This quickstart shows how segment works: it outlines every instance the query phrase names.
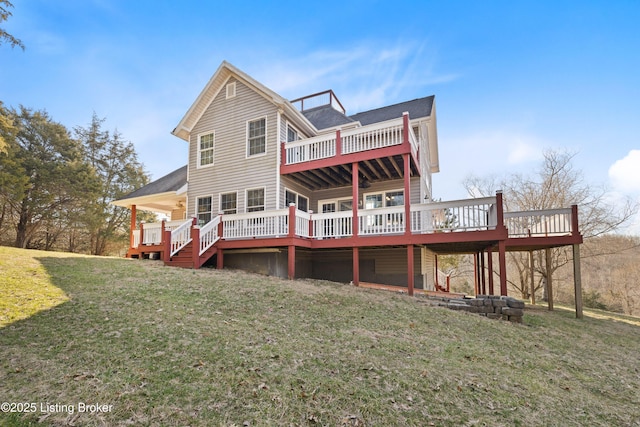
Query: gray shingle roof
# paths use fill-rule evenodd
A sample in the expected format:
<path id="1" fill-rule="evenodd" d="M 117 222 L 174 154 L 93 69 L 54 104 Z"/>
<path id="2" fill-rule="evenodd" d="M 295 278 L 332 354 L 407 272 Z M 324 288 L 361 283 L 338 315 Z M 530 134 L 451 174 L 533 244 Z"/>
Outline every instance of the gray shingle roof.
<path id="1" fill-rule="evenodd" d="M 317 107 L 303 111 L 302 113 L 318 130 L 339 126 L 357 121 L 359 121 L 363 126 L 384 121 L 402 117 L 403 112 L 409 112 L 409 118 L 414 118 L 427 117 L 431 115 L 434 99 L 434 95 L 400 103 L 367 111 L 361 112 L 351 116 L 347 116 L 328 105 Z"/>
<path id="2" fill-rule="evenodd" d="M 182 167 L 148 184 L 136 190 L 122 198 L 121 200 L 132 198 L 145 196 L 173 191 L 177 191 L 187 183 L 187 165 Z"/>
<path id="3" fill-rule="evenodd" d="M 354 121 L 329 105 L 325 105 L 313 108 L 303 111 L 302 114 L 318 129 L 324 129 L 342 125 L 353 122 Z"/>
<path id="4" fill-rule="evenodd" d="M 376 109 L 363 112 L 350 116 L 351 120 L 359 121 L 363 126 L 366 125 L 402 117 L 403 112 L 408 112 L 411 119 L 422 117 L 427 117 L 431 115 L 434 99 L 434 95 L 417 99 Z"/>

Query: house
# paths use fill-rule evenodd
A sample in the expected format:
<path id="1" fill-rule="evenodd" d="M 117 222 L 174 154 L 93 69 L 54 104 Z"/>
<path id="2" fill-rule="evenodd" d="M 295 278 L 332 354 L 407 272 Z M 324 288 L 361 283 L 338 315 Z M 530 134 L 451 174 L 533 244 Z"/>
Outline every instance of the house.
<path id="1" fill-rule="evenodd" d="M 432 201 L 432 174 L 439 172 L 438 142 L 435 97 L 430 96 L 349 115 L 332 90 L 292 100 L 284 98 L 229 63 L 223 62 L 172 133 L 190 146 L 187 165 L 112 203 L 132 209 L 130 257 L 158 256 L 168 265 L 197 268 L 207 263 L 285 277 L 310 277 L 358 284 L 364 282 L 401 286 L 411 294 L 416 290 L 445 290 L 437 271 L 437 254 L 466 253 L 476 254 L 477 270 L 476 293 L 506 294 L 505 253 L 510 250 L 534 250 L 581 243 L 576 206 L 552 211 L 503 212 L 502 193 L 486 198 L 439 202 Z M 152 224 L 136 224 L 136 209 L 166 214 L 170 220 Z M 494 252 L 497 256 L 500 283 L 494 291 L 493 274 L 483 273 L 493 269 Z"/>

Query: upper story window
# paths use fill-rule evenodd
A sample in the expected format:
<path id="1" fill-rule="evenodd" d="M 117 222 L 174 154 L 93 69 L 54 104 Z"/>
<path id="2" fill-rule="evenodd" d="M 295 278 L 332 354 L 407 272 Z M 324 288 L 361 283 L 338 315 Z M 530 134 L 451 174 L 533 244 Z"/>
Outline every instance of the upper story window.
<path id="1" fill-rule="evenodd" d="M 233 214 L 237 213 L 237 195 L 236 191 L 231 193 L 224 193 L 220 195 L 220 210 L 225 214 Z"/>
<path id="2" fill-rule="evenodd" d="M 214 164 L 214 154 L 215 136 L 214 131 L 210 133 L 204 134 L 198 136 L 198 161 L 197 166 L 200 167 L 212 165 Z"/>
<path id="3" fill-rule="evenodd" d="M 196 206 L 196 210 L 198 225 L 202 226 L 206 224 L 211 221 L 212 215 L 212 197 L 208 196 L 209 197 L 201 197 L 197 198 Z"/>
<path id="4" fill-rule="evenodd" d="M 250 156 L 262 154 L 266 153 L 266 118 L 262 118 L 254 121 L 249 121 L 247 127 L 247 155 Z"/>
<path id="5" fill-rule="evenodd" d="M 289 125 L 287 125 L 287 142 L 293 142 L 298 140 L 299 139 L 298 132 L 293 128 Z"/>
<path id="6" fill-rule="evenodd" d="M 246 195 L 246 200 L 247 212 L 261 211 L 265 211 L 265 191 L 263 187 L 258 189 L 251 189 L 247 190 Z"/>

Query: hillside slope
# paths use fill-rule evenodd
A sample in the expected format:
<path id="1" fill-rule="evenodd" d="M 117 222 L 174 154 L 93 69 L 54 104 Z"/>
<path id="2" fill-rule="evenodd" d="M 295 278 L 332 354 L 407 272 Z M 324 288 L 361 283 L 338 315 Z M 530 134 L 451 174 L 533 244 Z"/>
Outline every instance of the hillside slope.
<path id="1" fill-rule="evenodd" d="M 431 307 L 420 298 L 320 281 L 290 281 L 224 270 L 188 270 L 166 267 L 157 262 L 81 256 L 0 248 L 0 401 L 37 403 L 33 413 L 0 413 L 1 425 L 28 425 L 39 420 L 45 425 L 155 425 L 159 426 L 264 425 L 319 425 L 374 426 L 417 425 L 640 426 L 640 319 L 586 311 L 584 320 L 574 320 L 572 312 L 528 307 L 522 325 Z M 87 412 L 84 404 L 104 405 L 104 411 Z"/>

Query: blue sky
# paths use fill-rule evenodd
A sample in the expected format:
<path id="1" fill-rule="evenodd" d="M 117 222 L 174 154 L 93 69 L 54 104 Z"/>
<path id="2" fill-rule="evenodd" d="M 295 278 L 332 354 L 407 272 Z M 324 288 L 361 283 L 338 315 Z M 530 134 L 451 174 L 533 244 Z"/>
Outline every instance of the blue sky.
<path id="1" fill-rule="evenodd" d="M 441 172 L 434 176 L 434 196 L 445 200 L 467 197 L 461 181 L 471 173 L 480 176 L 535 172 L 545 149 L 565 149 L 577 152 L 573 163 L 593 186 L 607 186 L 613 201 L 622 194 L 640 200 L 640 2 L 635 0 L 529 1 L 392 1 L 257 2 L 86 0 L 14 0 L 13 16 L 1 26 L 26 44 L 26 51 L 0 45 L 0 98 L 7 106 L 46 109 L 55 120 L 70 128 L 88 125 L 93 112 L 106 119 L 105 126 L 133 142 L 145 167 L 155 179 L 185 164 L 187 144 L 170 134 L 221 62 L 225 59 L 288 99 L 332 88 L 350 113 L 435 94 L 436 98 Z M 632 231 L 640 233 L 640 218 Z"/>

